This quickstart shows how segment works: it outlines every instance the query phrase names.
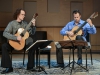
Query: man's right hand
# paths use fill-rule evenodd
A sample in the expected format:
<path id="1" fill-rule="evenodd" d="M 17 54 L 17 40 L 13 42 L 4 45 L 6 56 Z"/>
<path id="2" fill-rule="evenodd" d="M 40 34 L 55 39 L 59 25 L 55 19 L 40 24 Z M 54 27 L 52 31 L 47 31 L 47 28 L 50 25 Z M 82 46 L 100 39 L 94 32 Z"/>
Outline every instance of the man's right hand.
<path id="1" fill-rule="evenodd" d="M 72 37 L 74 36 L 74 33 L 72 31 L 68 31 L 67 34 Z"/>
<path id="2" fill-rule="evenodd" d="M 17 36 L 17 40 L 20 41 L 21 41 L 22 37 L 21 36 Z"/>

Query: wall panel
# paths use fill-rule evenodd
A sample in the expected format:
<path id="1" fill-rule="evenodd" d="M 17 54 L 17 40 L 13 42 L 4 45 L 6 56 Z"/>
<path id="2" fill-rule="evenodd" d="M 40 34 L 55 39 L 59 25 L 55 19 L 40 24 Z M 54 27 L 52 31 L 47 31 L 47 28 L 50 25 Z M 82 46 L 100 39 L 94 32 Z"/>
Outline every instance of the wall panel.
<path id="1" fill-rule="evenodd" d="M 73 10 L 80 10 L 82 17 L 83 15 L 83 2 L 77 1 L 71 1 L 71 12 L 72 14 Z M 73 20 L 73 16 L 74 15 L 70 14 L 71 16 L 71 20 Z"/>
<path id="2" fill-rule="evenodd" d="M 12 12 L 13 11 L 12 7 L 13 9 L 13 0 L 0 0 L 0 12 Z"/>
<path id="3" fill-rule="evenodd" d="M 28 22 L 30 22 L 33 17 L 36 12 L 37 14 L 37 2 L 35 1 L 25 1 L 24 4 L 24 8 L 26 12 L 25 20 Z"/>

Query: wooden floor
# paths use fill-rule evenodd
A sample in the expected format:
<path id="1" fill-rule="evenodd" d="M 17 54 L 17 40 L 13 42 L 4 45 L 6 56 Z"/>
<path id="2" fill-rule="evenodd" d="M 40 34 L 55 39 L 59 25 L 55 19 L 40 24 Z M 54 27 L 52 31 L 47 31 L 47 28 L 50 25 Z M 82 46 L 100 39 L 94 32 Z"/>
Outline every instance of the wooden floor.
<path id="1" fill-rule="evenodd" d="M 13 54 L 12 56 L 12 60 L 17 61 L 22 61 L 23 59 L 23 54 Z M 93 59 L 97 59 L 100 60 L 100 54 L 93 54 L 92 57 L 93 55 Z M 87 72 L 75 72 L 77 73 L 73 74 L 74 75 L 87 75 Z M 54 54 L 51 54 L 51 60 L 56 60 L 56 54 L 52 53 Z M 64 54 L 64 60 L 68 60 L 68 56 L 70 56 L 68 54 Z M 41 55 L 41 59 L 47 59 L 47 56 L 45 55 Z M 77 60 L 77 54 L 75 54 L 75 60 Z M 85 54 L 81 55 L 83 56 L 83 59 L 85 59 Z M 89 53 L 87 57 L 88 57 L 89 60 L 90 58 L 90 54 Z M 27 60 L 27 53 L 26 55 L 25 58 L 26 56 L 25 60 Z M 0 55 L 0 59 L 1 61 L 1 57 Z M 72 57 L 71 58 L 72 60 Z M 54 73 L 54 75 L 55 75 L 55 74 Z M 63 74 L 62 73 L 62 75 L 63 75 Z M 64 75 L 65 75 L 65 74 L 64 73 Z M 90 74 L 89 73 L 89 75 L 90 75 Z"/>
<path id="2" fill-rule="evenodd" d="M 12 60 L 18 61 L 22 61 L 23 59 L 23 54 L 13 54 L 12 56 Z M 100 59 L 100 54 L 92 54 L 93 59 Z M 56 54 L 54 53 L 52 54 L 51 55 L 51 60 L 56 60 Z M 63 57 L 64 55 L 64 60 L 68 60 L 69 56 L 69 54 L 64 54 Z M 41 55 L 41 57 L 40 55 L 41 59 L 47 59 L 47 55 Z M 75 56 L 74 57 L 76 61 L 77 59 L 77 54 L 75 52 Z M 82 58 L 85 59 L 85 54 L 82 54 Z M 25 60 L 27 60 L 27 54 L 25 54 Z M 90 58 L 90 54 L 89 53 L 87 57 L 88 57 L 89 60 Z M 1 59 L 1 54 L 0 56 L 0 61 Z M 71 58 L 72 60 L 72 56 L 71 54 Z"/>

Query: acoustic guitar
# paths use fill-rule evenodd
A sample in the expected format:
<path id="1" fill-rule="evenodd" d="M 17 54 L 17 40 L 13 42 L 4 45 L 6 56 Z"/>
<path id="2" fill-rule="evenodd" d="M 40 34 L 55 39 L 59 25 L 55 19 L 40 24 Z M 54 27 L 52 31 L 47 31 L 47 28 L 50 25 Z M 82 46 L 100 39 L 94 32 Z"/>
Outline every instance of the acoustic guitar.
<path id="1" fill-rule="evenodd" d="M 21 41 L 19 41 L 9 40 L 9 44 L 16 50 L 18 50 L 18 51 L 23 49 L 25 45 L 25 40 L 29 37 L 29 33 L 27 31 L 28 29 L 31 25 L 33 20 L 37 18 L 38 14 L 37 13 L 35 14 L 34 15 L 32 19 L 24 30 L 24 28 L 19 28 L 16 34 L 14 35 L 17 36 L 22 36 L 22 37 Z"/>
<path id="2" fill-rule="evenodd" d="M 75 27 L 71 30 L 74 34 L 74 36 L 64 35 L 64 39 L 62 40 L 75 40 L 77 35 L 82 35 L 83 31 L 82 33 L 82 28 L 85 24 L 86 25 L 87 22 L 85 21 L 80 27 L 76 26 L 73 26 Z M 90 19 L 94 18 L 98 16 L 98 12 L 94 12 L 89 18 Z"/>

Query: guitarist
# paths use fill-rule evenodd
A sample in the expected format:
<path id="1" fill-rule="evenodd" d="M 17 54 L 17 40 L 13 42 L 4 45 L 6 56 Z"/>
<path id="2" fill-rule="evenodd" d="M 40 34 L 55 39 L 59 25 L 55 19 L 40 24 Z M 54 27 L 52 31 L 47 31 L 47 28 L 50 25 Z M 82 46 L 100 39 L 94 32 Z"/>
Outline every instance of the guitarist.
<path id="1" fill-rule="evenodd" d="M 3 33 L 4 38 L 5 36 L 8 40 L 12 40 L 19 41 L 23 38 L 20 36 L 16 36 L 14 35 L 17 31 L 19 28 L 24 28 L 25 30 L 25 28 L 28 24 L 24 21 L 23 21 L 25 17 L 25 11 L 22 9 L 17 9 L 14 14 L 14 16 L 13 14 L 14 20 L 10 22 L 9 23 L 5 29 Z M 14 50 L 12 46 L 9 46 L 11 45 L 7 42 L 8 43 L 4 43 L 2 46 L 2 54 L 1 63 L 1 67 L 6 68 L 6 69 L 1 72 L 1 74 L 5 74 L 11 72 L 13 72 L 12 62 L 9 55 L 9 50 Z M 34 62 L 35 51 L 37 47 L 36 45 L 35 47 L 30 49 L 28 53 L 28 57 L 27 70 L 34 70 L 35 63 Z M 29 34 L 34 34 L 36 29 L 35 24 L 35 20 L 36 19 L 32 20 L 32 24 L 29 28 L 28 30 Z M 32 43 L 33 45 L 33 41 L 32 38 L 28 37 L 30 38 L 26 39 L 26 44 L 25 48 L 28 48 Z"/>
<path id="2" fill-rule="evenodd" d="M 79 10 L 74 10 L 72 14 L 73 14 L 73 16 L 74 20 L 66 24 L 64 28 L 61 29 L 60 34 L 64 36 L 65 35 L 67 34 L 68 36 L 73 37 L 74 36 L 74 32 L 70 31 L 75 27 L 73 26 L 80 26 L 86 21 L 81 20 L 81 14 Z M 88 32 L 90 34 L 95 34 L 96 33 L 96 29 L 91 20 L 92 19 L 87 19 L 87 24 L 86 25 L 82 27 L 83 34 L 82 35 L 78 35 L 76 36 L 76 40 L 82 40 L 86 41 L 86 38 L 85 38 Z M 56 48 L 57 61 L 58 65 L 56 66 L 60 66 L 63 67 L 64 66 L 63 57 L 63 53 L 61 48 Z M 77 64 L 80 64 L 78 65 L 82 64 L 82 48 L 83 47 L 79 46 L 77 48 L 77 53 L 78 59 Z"/>

